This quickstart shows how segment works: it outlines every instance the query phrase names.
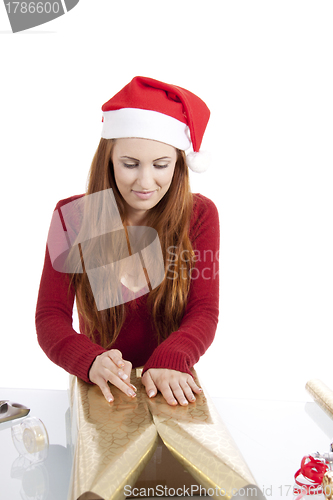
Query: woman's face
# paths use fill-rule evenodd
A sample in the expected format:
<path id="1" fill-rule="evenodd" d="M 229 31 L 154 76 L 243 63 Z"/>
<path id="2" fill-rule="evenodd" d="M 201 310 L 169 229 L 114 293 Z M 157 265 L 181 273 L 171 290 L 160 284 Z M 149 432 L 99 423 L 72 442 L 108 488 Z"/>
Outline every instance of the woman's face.
<path id="1" fill-rule="evenodd" d="M 177 152 L 175 148 L 169 145 L 149 139 L 133 138 L 122 138 L 115 141 L 111 158 L 113 163 L 115 180 L 119 191 L 126 203 L 128 221 L 133 225 L 139 224 L 143 219 L 147 211 L 156 205 L 163 197 L 169 189 L 173 177 L 177 156 Z"/>

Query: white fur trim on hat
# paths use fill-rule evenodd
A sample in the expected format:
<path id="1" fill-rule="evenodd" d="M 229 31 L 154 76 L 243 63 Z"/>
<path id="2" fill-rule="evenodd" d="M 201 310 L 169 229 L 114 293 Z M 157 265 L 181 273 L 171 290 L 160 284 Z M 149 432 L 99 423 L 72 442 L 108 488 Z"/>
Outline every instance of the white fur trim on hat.
<path id="1" fill-rule="evenodd" d="M 201 173 L 206 171 L 208 169 L 211 159 L 210 153 L 205 151 L 202 151 L 198 152 L 193 152 L 189 153 L 186 157 L 186 162 L 189 168 L 193 171 L 197 173 Z"/>
<path id="2" fill-rule="evenodd" d="M 103 113 L 103 120 L 102 137 L 106 139 L 127 138 L 141 138 L 150 139 L 165 143 L 181 150 L 185 150 L 189 148 L 191 144 L 188 135 L 188 126 L 175 118 L 165 114 L 150 110 L 146 110 L 137 108 L 123 108 L 118 110 L 107 111 Z"/>

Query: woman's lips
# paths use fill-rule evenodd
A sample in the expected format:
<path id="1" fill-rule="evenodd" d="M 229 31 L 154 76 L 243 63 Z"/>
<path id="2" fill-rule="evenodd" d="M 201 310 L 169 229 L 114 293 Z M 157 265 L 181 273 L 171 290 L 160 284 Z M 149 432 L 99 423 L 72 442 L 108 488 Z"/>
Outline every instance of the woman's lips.
<path id="1" fill-rule="evenodd" d="M 148 199 L 156 192 L 154 191 L 150 191 L 146 192 L 136 191 L 133 190 L 132 192 L 141 199 Z"/>

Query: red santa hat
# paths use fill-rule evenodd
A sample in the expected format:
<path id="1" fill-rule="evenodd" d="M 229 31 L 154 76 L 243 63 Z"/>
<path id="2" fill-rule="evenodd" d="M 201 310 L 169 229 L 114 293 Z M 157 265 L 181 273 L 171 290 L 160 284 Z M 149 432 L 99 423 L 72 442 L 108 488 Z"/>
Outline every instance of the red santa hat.
<path id="1" fill-rule="evenodd" d="M 194 94 L 183 88 L 149 78 L 137 76 L 113 97 L 102 106 L 103 116 L 103 122 L 102 137 L 106 139 L 131 137 L 151 139 L 171 145 L 177 149 L 188 150 L 192 144 L 193 152 L 187 155 L 187 164 L 194 172 L 204 172 L 208 166 L 208 157 L 206 153 L 199 151 L 204 133 L 210 116 L 210 111 L 204 102 Z"/>

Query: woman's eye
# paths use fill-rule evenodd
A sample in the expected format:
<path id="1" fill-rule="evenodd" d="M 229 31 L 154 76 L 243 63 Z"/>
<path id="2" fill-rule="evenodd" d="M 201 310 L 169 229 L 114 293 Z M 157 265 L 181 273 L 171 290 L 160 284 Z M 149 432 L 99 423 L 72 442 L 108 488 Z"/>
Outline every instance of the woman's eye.
<path id="1" fill-rule="evenodd" d="M 131 168 L 129 169 L 137 167 L 139 165 L 136 164 L 124 163 L 124 166 L 127 168 Z"/>
<path id="2" fill-rule="evenodd" d="M 155 168 L 162 169 L 167 168 L 168 166 L 168 164 L 162 164 L 164 165 L 158 164 L 157 165 L 156 163 Z"/>

